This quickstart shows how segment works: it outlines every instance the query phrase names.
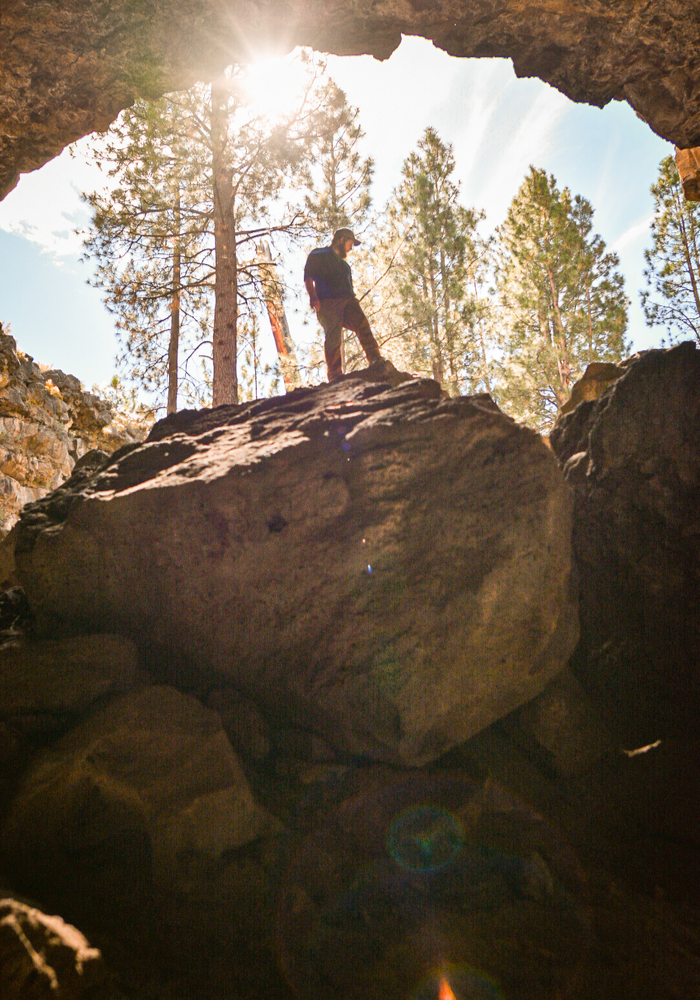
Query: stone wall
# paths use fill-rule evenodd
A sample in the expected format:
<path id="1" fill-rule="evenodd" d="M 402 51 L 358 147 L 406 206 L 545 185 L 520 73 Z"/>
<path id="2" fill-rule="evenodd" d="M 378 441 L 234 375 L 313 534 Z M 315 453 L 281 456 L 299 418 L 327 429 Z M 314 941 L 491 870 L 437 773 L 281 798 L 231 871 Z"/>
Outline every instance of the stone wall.
<path id="1" fill-rule="evenodd" d="M 40 498 L 60 485 L 71 474 L 76 462 L 94 448 L 110 454 L 126 444 L 142 440 L 146 430 L 115 415 L 109 403 L 84 390 L 78 378 L 60 371 L 40 366 L 18 348 L 13 337 L 4 333 L 0 324 L 0 538 L 15 524 L 22 505 Z"/>

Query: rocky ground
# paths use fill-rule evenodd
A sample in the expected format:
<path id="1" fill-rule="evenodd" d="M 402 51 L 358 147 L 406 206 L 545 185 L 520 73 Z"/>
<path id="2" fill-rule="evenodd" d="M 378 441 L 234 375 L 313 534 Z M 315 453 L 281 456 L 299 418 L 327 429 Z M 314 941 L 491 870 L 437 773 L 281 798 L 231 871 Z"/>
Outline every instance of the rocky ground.
<path id="1" fill-rule="evenodd" d="M 333 385 L 243 406 L 179 414 L 155 426 L 148 440 L 78 469 L 60 489 L 27 508 L 5 543 L 0 690 L 1 820 L 0 993 L 4 997 L 161 1000 L 323 997 L 484 1000 L 695 1000 L 700 994 L 700 769 L 698 765 L 700 352 L 685 346 L 644 354 L 560 421 L 551 448 L 499 412 L 486 396 L 447 401 L 430 381 L 390 386 L 362 372 Z"/>

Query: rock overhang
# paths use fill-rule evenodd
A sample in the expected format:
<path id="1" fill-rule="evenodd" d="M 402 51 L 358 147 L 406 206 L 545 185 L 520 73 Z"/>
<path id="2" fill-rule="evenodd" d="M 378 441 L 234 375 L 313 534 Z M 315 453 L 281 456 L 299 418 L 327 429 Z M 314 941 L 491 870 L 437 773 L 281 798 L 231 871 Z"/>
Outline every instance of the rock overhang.
<path id="1" fill-rule="evenodd" d="M 348 0 L 329 9 L 321 0 L 288 0 L 284 4 L 259 0 L 165 4 L 162 0 L 112 0 L 110 4 L 59 0 L 38 4 L 9 0 L 0 13 L 0 198 L 13 188 L 21 172 L 36 169 L 82 135 L 108 127 L 121 111 L 139 97 L 154 97 L 211 78 L 233 61 L 248 61 L 263 50 L 289 51 L 298 44 L 341 55 L 369 54 L 384 60 L 399 46 L 402 35 L 422 36 L 456 57 L 504 57 L 512 59 L 517 76 L 538 76 L 575 101 L 601 106 L 614 99 L 626 100 L 657 133 L 682 147 L 700 145 L 700 23 L 693 5 L 680 5 L 673 0 L 589 0 L 574 3 L 560 0 L 396 0 Z"/>

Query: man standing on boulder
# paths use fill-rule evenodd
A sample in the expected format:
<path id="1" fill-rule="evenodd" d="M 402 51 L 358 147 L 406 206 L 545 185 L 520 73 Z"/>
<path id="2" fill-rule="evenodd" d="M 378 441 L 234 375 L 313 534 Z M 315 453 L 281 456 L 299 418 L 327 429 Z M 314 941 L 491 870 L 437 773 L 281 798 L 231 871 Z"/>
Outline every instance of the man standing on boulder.
<path id="1" fill-rule="evenodd" d="M 304 279 L 311 306 L 316 312 L 325 334 L 324 348 L 329 382 L 333 382 L 343 374 L 342 331 L 348 329 L 356 333 L 369 364 L 382 360 L 378 346 L 366 317 L 354 293 L 351 269 L 346 259 L 349 252 L 360 243 L 349 228 L 341 228 L 334 235 L 330 246 L 313 250 L 308 256 L 304 272 Z"/>

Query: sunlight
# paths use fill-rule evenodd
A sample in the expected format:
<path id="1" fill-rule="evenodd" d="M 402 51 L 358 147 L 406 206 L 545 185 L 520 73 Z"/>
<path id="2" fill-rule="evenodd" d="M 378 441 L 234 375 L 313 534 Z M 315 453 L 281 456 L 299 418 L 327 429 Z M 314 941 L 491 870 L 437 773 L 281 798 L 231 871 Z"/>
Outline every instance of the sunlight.
<path id="1" fill-rule="evenodd" d="M 248 94 L 263 114 L 270 117 L 282 117 L 291 113 L 300 101 L 307 75 L 307 69 L 300 58 L 298 52 L 294 52 L 284 57 L 266 57 L 258 59 L 247 67 L 246 74 Z"/>

